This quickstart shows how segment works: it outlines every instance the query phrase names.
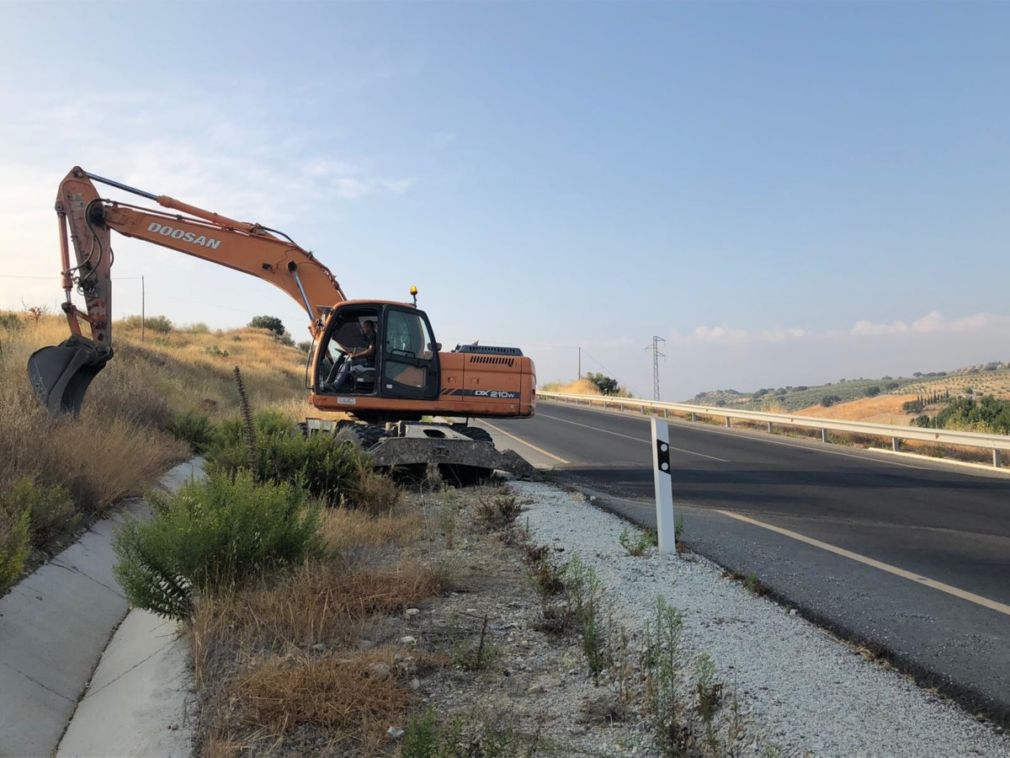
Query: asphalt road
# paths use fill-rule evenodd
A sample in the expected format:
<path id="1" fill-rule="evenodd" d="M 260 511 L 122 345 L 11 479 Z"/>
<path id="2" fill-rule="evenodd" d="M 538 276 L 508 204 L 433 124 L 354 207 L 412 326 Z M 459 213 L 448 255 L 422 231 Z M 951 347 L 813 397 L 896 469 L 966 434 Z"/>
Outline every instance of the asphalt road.
<path id="1" fill-rule="evenodd" d="M 732 571 L 756 576 L 775 598 L 843 636 L 878 651 L 926 685 L 939 688 L 975 711 L 1010 724 L 1010 477 L 779 436 L 671 421 L 670 436 L 675 500 L 684 518 L 684 544 Z M 555 469 L 552 475 L 597 498 L 596 502 L 644 525 L 655 526 L 652 486 L 650 429 L 648 418 L 540 401 L 535 418 L 488 423 L 499 447 L 512 447 L 534 464 Z"/>

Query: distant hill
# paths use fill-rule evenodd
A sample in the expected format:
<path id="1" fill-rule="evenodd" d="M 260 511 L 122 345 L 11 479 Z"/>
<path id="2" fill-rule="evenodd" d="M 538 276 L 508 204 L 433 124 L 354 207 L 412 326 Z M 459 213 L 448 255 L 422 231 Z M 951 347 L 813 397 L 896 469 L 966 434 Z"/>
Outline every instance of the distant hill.
<path id="1" fill-rule="evenodd" d="M 716 390 L 700 393 L 687 402 L 702 405 L 774 412 L 803 412 L 807 415 L 901 423 L 900 418 L 888 421 L 886 417 L 906 417 L 905 422 L 922 411 L 907 411 L 902 408 L 904 403 L 922 398 L 928 407 L 930 398 L 993 395 L 998 398 L 1010 399 L 1010 362 L 995 361 L 950 371 L 916 372 L 910 377 L 892 377 L 845 379 L 823 385 L 762 388 L 748 393 L 732 389 Z"/>

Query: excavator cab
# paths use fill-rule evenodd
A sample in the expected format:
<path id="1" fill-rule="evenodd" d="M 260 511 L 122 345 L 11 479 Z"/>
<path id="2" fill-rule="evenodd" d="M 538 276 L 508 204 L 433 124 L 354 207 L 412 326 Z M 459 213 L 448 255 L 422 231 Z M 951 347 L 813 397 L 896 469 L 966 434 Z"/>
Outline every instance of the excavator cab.
<path id="1" fill-rule="evenodd" d="M 439 344 L 435 342 L 427 314 L 406 303 L 348 301 L 339 305 L 331 312 L 317 350 L 314 390 L 319 395 L 368 395 L 393 399 L 429 400 L 439 398 Z M 353 354 L 365 351 L 369 344 L 367 321 L 375 325 L 374 352 L 366 358 L 353 358 Z"/>

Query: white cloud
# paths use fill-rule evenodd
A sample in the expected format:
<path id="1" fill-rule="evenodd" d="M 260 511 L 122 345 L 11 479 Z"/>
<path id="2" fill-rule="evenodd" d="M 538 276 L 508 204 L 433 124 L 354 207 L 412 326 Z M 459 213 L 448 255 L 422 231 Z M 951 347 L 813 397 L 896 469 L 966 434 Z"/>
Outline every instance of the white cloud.
<path id="1" fill-rule="evenodd" d="M 684 334 L 675 331 L 671 333 L 670 340 L 675 343 L 694 344 L 741 344 L 751 342 L 782 342 L 788 340 L 804 338 L 810 334 L 802 328 L 776 328 L 753 331 L 721 325 L 715 326 L 702 326 L 696 327 L 688 333 Z"/>
<path id="2" fill-rule="evenodd" d="M 901 320 L 885 323 L 877 323 L 866 320 L 860 320 L 849 330 L 849 334 L 855 336 L 890 336 L 897 335 L 955 333 L 982 331 L 1010 320 L 1006 317 L 988 313 L 979 313 L 948 320 L 940 311 L 932 311 L 919 318 L 909 322 Z"/>

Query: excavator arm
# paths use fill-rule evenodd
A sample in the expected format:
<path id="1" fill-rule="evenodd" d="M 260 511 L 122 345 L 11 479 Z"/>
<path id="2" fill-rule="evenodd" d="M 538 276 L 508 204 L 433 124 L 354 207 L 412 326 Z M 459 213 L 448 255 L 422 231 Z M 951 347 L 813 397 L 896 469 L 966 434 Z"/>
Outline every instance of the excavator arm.
<path id="1" fill-rule="evenodd" d="M 305 310 L 309 318 L 309 329 L 315 339 L 329 310 L 347 298 L 329 269 L 283 233 L 257 224 L 234 220 L 165 196 L 159 196 L 73 168 L 61 183 L 56 203 L 60 237 L 62 281 L 66 296 L 63 306 L 73 336 L 60 345 L 37 350 L 29 359 L 28 374 L 36 393 L 52 413 L 78 413 L 88 386 L 112 356 L 111 303 L 112 231 L 156 244 L 258 277 L 283 290 Z M 106 184 L 155 202 L 167 210 L 140 207 L 101 198 L 94 183 Z M 79 310 L 71 300 L 75 287 L 85 299 L 86 311 Z M 82 335 L 81 321 L 89 325 L 90 337 Z M 76 265 L 72 265 L 69 248 L 73 247 Z"/>

